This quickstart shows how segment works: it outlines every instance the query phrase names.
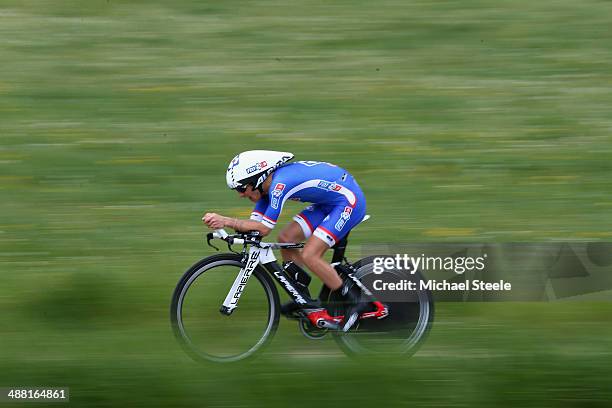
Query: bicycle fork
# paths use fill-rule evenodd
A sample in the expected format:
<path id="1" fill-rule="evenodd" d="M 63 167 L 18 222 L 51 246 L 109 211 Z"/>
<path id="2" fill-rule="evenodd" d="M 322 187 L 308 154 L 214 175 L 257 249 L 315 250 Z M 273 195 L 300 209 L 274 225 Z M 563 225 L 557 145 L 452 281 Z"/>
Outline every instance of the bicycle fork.
<path id="1" fill-rule="evenodd" d="M 234 310 L 238 305 L 238 302 L 243 291 L 247 283 L 249 278 L 259 263 L 261 256 L 261 248 L 251 247 L 248 254 L 245 267 L 242 268 L 238 274 L 220 309 L 221 313 L 228 316 L 232 314 Z"/>

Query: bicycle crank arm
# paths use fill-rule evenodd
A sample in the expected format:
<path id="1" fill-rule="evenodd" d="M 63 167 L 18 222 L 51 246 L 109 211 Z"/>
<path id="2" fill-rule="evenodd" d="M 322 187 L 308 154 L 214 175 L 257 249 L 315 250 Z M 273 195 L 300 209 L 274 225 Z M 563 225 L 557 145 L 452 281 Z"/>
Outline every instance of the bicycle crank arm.
<path id="1" fill-rule="evenodd" d="M 321 321 L 317 323 L 317 327 L 325 329 L 338 330 L 340 330 L 340 324 L 338 323 L 333 323 L 325 320 L 321 320 Z"/>

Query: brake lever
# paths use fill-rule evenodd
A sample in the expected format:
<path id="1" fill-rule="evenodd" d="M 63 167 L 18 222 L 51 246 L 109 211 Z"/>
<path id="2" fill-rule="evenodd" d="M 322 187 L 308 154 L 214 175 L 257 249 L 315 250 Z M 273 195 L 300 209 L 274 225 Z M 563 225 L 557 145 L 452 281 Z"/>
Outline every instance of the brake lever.
<path id="1" fill-rule="evenodd" d="M 234 250 L 233 249 L 231 245 L 232 245 L 229 241 L 227 242 L 228 250 L 236 254 L 240 254 L 240 253 Z"/>
<path id="2" fill-rule="evenodd" d="M 207 238 L 207 242 L 208 246 L 212 247 L 216 250 L 219 251 L 219 248 L 218 248 L 212 244 L 211 245 L 211 241 L 214 237 L 212 231 L 211 233 L 207 233 L 206 238 Z M 228 244 L 229 246 L 229 243 Z"/>

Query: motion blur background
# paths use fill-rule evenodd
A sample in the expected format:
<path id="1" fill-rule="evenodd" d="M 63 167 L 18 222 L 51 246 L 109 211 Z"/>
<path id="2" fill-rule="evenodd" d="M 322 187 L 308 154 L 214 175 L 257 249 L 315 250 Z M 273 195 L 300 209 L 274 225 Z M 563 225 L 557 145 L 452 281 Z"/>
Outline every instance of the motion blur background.
<path id="1" fill-rule="evenodd" d="M 611 239 L 612 71 L 612 2 L 602 1 L 329 1 L 27 1 L 3 0 L 0 8 L 0 386 L 69 385 L 74 406 L 273 406 L 352 405 L 469 406 L 609 406 L 612 395 L 612 333 L 609 296 L 600 301 L 472 303 L 439 303 L 436 322 L 427 342 L 412 359 L 355 363 L 344 357 L 331 340 L 317 343 L 301 338 L 293 322 L 283 321 L 272 348 L 252 364 L 228 367 L 203 367 L 191 362 L 175 343 L 169 327 L 168 306 L 174 285 L 187 267 L 213 251 L 202 244 L 201 214 L 206 210 L 247 217 L 251 206 L 224 187 L 226 165 L 237 152 L 256 148 L 293 151 L 298 159 L 329 161 L 348 168 L 363 186 L 372 218 L 352 235 L 352 258 L 358 257 L 360 246 L 375 242 L 420 242 L 603 241 Z M 285 210 L 284 220 L 301 207 L 292 202 Z"/>

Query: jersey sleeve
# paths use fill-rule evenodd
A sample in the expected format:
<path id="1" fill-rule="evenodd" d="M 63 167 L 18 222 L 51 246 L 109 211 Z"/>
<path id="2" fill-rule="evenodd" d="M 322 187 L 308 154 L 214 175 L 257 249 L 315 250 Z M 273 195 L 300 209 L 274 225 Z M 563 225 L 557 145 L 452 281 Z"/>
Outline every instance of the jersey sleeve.
<path id="1" fill-rule="evenodd" d="M 251 213 L 250 220 L 258 221 L 262 221 L 262 219 L 269 205 L 269 200 L 268 196 L 265 196 L 258 200 L 254 208 Z"/>
<path id="2" fill-rule="evenodd" d="M 261 222 L 267 227 L 271 229 L 275 227 L 278 218 L 281 212 L 284 203 L 286 199 L 286 194 L 288 190 L 287 185 L 281 182 L 275 182 L 271 188 L 268 194 L 268 198 L 269 204 L 262 217 Z"/>

